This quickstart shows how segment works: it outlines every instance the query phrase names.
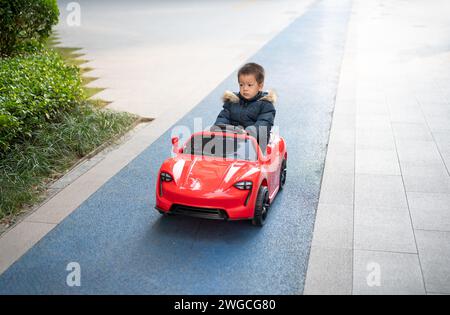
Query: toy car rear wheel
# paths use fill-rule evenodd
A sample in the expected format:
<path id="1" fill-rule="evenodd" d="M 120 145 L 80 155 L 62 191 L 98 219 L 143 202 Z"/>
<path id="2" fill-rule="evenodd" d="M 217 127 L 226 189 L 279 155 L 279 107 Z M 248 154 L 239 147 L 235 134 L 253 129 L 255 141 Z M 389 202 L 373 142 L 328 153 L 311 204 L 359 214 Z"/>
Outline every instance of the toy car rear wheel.
<path id="1" fill-rule="evenodd" d="M 283 189 L 284 186 L 286 181 L 287 171 L 287 163 L 286 159 L 283 159 L 280 170 L 280 177 L 279 188 L 280 190 Z"/>
<path id="2" fill-rule="evenodd" d="M 254 226 L 263 226 L 265 223 L 270 204 L 269 198 L 268 191 L 267 187 L 263 186 L 261 186 L 258 192 L 257 198 L 256 199 L 254 215 L 252 222 Z"/>

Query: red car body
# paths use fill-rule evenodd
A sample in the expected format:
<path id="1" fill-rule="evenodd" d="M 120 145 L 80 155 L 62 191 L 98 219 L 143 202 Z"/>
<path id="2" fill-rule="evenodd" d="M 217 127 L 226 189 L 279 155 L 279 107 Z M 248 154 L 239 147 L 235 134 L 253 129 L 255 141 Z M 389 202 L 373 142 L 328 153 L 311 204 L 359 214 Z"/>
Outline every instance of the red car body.
<path id="1" fill-rule="evenodd" d="M 268 198 L 267 203 L 271 203 L 284 183 L 286 172 L 283 179 L 283 171 L 286 167 L 287 154 L 285 142 L 281 137 L 272 135 L 265 154 L 261 150 L 255 138 L 245 133 L 240 133 L 225 131 L 204 131 L 193 134 L 183 146 L 178 147 L 178 138 L 172 138 L 174 156 L 164 161 L 158 174 L 156 189 L 156 209 L 163 214 L 181 214 L 205 218 L 231 220 L 254 219 L 258 190 L 263 186 Z M 234 141 L 240 150 L 246 146 L 250 150 L 249 158 L 245 159 L 233 152 L 234 156 L 209 156 L 194 152 L 190 143 L 199 138 L 206 139 L 220 139 L 227 142 Z M 209 144 L 203 144 L 202 149 Z M 234 147 L 231 151 L 238 151 Z"/>

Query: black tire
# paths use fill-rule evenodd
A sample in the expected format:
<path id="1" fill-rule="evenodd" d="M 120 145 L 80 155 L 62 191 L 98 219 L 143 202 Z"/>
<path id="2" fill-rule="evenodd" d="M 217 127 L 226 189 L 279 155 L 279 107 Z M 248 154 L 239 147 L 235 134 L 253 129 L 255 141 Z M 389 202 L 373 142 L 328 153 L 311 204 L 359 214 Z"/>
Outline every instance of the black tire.
<path id="1" fill-rule="evenodd" d="M 252 224 L 256 226 L 262 227 L 265 223 L 270 204 L 269 201 L 268 189 L 264 186 L 261 186 L 258 192 L 255 205 L 254 216 L 252 220 Z"/>
<path id="2" fill-rule="evenodd" d="M 283 159 L 280 170 L 279 185 L 279 190 L 282 190 L 284 186 L 286 181 L 287 171 L 287 163 L 286 159 Z"/>

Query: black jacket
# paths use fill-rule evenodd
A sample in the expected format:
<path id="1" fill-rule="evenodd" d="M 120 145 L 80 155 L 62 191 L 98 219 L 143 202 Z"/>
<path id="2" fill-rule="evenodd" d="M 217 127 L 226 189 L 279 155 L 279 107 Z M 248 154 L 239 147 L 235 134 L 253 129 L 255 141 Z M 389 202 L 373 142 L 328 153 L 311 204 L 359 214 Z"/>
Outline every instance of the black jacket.
<path id="1" fill-rule="evenodd" d="M 257 138 L 259 143 L 263 142 L 267 144 L 270 134 L 270 130 L 273 125 L 276 112 L 274 105 L 276 99 L 276 95 L 273 91 L 265 92 L 259 92 L 254 98 L 247 100 L 237 93 L 226 91 L 223 97 L 224 104 L 223 109 L 219 114 L 214 125 L 225 124 L 237 126 L 239 125 L 244 127 L 249 133 L 254 134 Z"/>

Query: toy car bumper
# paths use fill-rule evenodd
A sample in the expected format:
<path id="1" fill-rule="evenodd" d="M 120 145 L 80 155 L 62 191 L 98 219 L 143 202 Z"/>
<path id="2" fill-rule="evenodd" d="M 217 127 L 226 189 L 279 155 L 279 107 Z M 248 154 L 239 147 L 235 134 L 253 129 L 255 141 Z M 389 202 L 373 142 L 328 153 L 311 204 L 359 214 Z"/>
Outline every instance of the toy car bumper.
<path id="1" fill-rule="evenodd" d="M 252 192 L 247 190 L 239 191 L 233 191 L 233 193 L 222 193 L 213 197 L 207 193 L 198 193 L 194 194 L 181 192 L 169 189 L 163 189 L 163 196 L 157 195 L 156 202 L 156 209 L 161 212 L 185 215 L 210 219 L 231 220 L 249 219 L 253 218 L 254 212 L 254 204 L 256 196 Z"/>

